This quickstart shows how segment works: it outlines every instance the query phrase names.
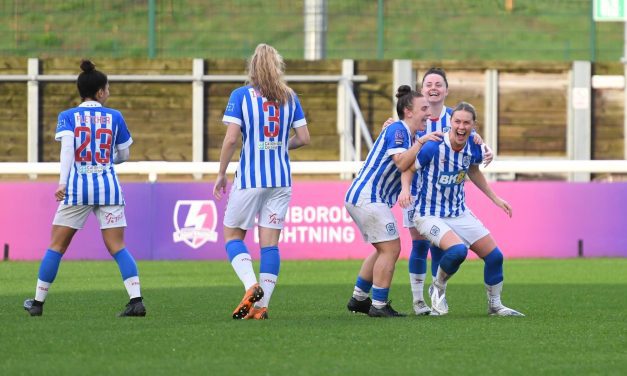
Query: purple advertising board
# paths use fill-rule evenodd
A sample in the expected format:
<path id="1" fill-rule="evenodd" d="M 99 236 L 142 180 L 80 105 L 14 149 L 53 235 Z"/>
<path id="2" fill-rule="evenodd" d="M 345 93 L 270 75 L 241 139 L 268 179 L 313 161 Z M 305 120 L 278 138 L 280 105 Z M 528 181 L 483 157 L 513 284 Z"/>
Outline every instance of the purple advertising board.
<path id="1" fill-rule="evenodd" d="M 558 258 L 577 257 L 581 248 L 585 257 L 627 257 L 627 183 L 508 182 L 491 183 L 495 192 L 512 205 L 514 214 L 511 219 L 471 184 L 466 184 L 466 197 L 470 208 L 491 232 L 507 258 Z M 137 259 L 151 260 L 184 259 L 226 259 L 222 229 L 222 221 L 227 197 L 220 201 L 213 199 L 211 183 L 123 183 L 126 202 L 127 229 L 125 236 L 127 247 Z M 322 182 L 296 182 L 293 187 L 293 194 L 280 243 L 282 259 L 361 259 L 373 251 L 372 246 L 362 241 L 361 235 L 343 206 L 343 198 L 349 183 L 344 181 Z M 0 201 L 4 210 L 0 220 L 0 245 L 8 244 L 12 260 L 38 260 L 48 246 L 52 220 L 57 206 L 53 195 L 56 183 L 0 183 Z M 76 234 L 64 259 L 108 259 L 95 218 L 91 216 L 84 228 Z M 249 231 L 246 241 L 252 255 L 257 258 L 260 250 L 254 231 Z M 409 254 L 411 240 L 407 230 L 401 230 L 402 258 Z M 401 209 L 395 206 L 394 211 L 400 226 Z"/>

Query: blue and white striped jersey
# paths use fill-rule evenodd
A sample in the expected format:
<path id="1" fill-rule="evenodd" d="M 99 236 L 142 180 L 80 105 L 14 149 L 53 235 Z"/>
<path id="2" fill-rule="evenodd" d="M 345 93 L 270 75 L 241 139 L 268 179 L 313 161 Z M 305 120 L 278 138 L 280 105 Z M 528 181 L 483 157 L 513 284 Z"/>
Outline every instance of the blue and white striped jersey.
<path id="1" fill-rule="evenodd" d="M 453 109 L 448 107 L 444 106 L 441 113 L 437 119 L 428 119 L 427 122 L 426 133 L 429 133 L 437 131 L 446 132 L 450 130 L 450 126 L 451 116 Z"/>
<path id="2" fill-rule="evenodd" d="M 345 202 L 357 205 L 365 203 L 384 203 L 391 207 L 396 203 L 401 189 L 401 173 L 394 163 L 392 156 L 408 150 L 414 141 L 409 128 L 403 121 L 397 121 L 387 127 L 380 133 L 357 176 L 353 181 L 345 197 Z"/>
<path id="3" fill-rule="evenodd" d="M 427 215 L 441 217 L 456 217 L 462 214 L 466 209 L 464 187 L 464 183 L 467 172 L 471 164 L 480 164 L 483 158 L 481 146 L 474 143 L 471 135 L 465 146 L 458 152 L 453 150 L 450 143 L 449 132 L 445 132 L 443 142 L 428 141 L 419 152 L 416 161 L 416 168 L 422 175 L 422 185 L 415 206 L 418 213 L 422 216 Z"/>
<path id="4" fill-rule="evenodd" d="M 128 148 L 133 142 L 129 131 L 122 115 L 119 111 L 103 107 L 99 102 L 88 101 L 81 103 L 78 107 L 66 110 L 59 114 L 55 137 L 58 142 L 64 135 L 70 135 L 74 137 L 74 162 L 71 167 L 67 182 L 65 199 L 63 203 L 67 205 L 125 205 L 121 187 L 113 167 L 113 152 L 117 145 L 120 149 Z"/>
<path id="5" fill-rule="evenodd" d="M 293 94 L 291 99 L 282 105 L 262 97 L 252 86 L 248 85 L 236 89 L 232 92 L 223 117 L 223 123 L 227 124 L 231 123 L 239 125 L 242 133 L 242 147 L 234 184 L 238 189 L 277 187 L 291 187 L 291 172 L 288 151 L 288 142 L 291 129 L 307 125 L 303 110 L 296 94 Z"/>
<path id="6" fill-rule="evenodd" d="M 415 173 L 413 177 L 411 186 L 410 190 L 410 194 L 412 198 L 415 198 L 418 193 L 418 192 L 420 185 L 421 180 L 421 176 L 419 173 Z M 416 132 L 415 139 L 416 140 L 428 133 L 425 131 L 427 130 L 424 131 L 420 131 Z"/>
<path id="7" fill-rule="evenodd" d="M 451 116 L 453 109 L 448 107 L 444 106 L 439 117 L 434 119 L 428 119 L 426 129 L 425 131 L 419 131 L 417 134 L 417 138 L 418 138 L 426 134 L 438 131 L 443 132 L 447 132 L 450 128 L 450 124 Z M 420 173 L 416 173 L 413 178 L 412 183 L 410 194 L 415 199 L 420 186 L 421 177 Z"/>

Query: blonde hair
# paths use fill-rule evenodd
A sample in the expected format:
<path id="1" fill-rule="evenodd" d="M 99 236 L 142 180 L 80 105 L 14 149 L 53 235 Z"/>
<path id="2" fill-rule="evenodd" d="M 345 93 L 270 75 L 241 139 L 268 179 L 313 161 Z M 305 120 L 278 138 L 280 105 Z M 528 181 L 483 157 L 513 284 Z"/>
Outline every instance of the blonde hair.
<path id="1" fill-rule="evenodd" d="M 287 102 L 291 97 L 292 91 L 287 85 L 283 77 L 285 65 L 282 57 L 274 47 L 262 43 L 257 46 L 254 53 L 250 58 L 248 62 L 248 79 L 247 83 L 256 88 L 263 96 L 269 100 L 276 101 L 281 104 Z"/>

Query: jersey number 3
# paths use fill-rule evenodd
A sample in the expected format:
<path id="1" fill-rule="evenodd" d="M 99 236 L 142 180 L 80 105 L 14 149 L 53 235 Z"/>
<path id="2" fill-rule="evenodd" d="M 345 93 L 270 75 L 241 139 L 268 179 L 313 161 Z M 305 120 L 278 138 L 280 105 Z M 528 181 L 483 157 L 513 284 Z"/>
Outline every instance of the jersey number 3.
<path id="1" fill-rule="evenodd" d="M 263 111 L 268 114 L 267 118 L 268 120 L 264 127 L 264 136 L 269 138 L 278 136 L 280 131 L 280 107 L 274 102 L 267 101 L 263 103 Z"/>
<path id="2" fill-rule="evenodd" d="M 110 161 L 110 154 L 112 141 L 113 137 L 111 129 L 103 128 L 97 128 L 95 134 L 96 146 L 95 161 L 102 164 L 108 164 Z M 91 132 L 91 128 L 86 126 L 77 126 L 74 131 L 74 136 L 80 140 L 83 140 L 75 151 L 75 162 L 92 162 L 92 151 L 87 149 L 91 142 L 92 133 Z"/>

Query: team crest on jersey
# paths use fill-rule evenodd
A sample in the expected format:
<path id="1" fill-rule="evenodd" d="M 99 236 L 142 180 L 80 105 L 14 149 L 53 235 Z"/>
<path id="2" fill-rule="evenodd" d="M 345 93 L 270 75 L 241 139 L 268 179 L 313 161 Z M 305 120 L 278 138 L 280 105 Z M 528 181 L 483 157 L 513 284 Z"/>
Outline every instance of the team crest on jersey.
<path id="1" fill-rule="evenodd" d="M 173 240 L 175 243 L 182 242 L 195 249 L 197 249 L 207 242 L 217 242 L 219 234 L 215 231 L 217 226 L 217 209 L 214 201 L 210 200 L 180 200 L 176 202 L 173 214 L 173 222 L 175 230 L 173 234 Z M 183 226 L 180 225 L 182 219 Z"/>
<path id="2" fill-rule="evenodd" d="M 401 130 L 396 130 L 394 136 L 394 140 L 395 144 L 400 145 L 401 145 L 404 143 L 405 139 L 405 132 L 404 132 Z"/>
<path id="3" fill-rule="evenodd" d="M 449 132 L 451 128 L 448 126 L 446 126 L 442 128 L 442 132 L 444 133 Z"/>
<path id="4" fill-rule="evenodd" d="M 471 157 L 468 155 L 464 155 L 462 161 L 463 166 L 464 168 L 468 168 L 470 164 Z"/>

